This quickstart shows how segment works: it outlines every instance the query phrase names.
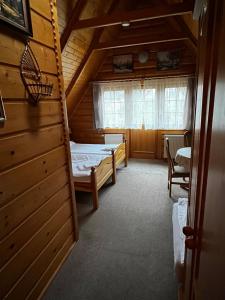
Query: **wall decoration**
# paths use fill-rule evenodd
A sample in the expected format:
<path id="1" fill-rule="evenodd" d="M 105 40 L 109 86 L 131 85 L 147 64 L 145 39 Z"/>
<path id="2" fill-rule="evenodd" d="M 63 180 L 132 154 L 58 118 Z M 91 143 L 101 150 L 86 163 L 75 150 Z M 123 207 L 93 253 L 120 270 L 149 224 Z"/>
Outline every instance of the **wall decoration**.
<path id="1" fill-rule="evenodd" d="M 1 94 L 0 95 L 0 123 L 1 125 L 4 124 L 5 120 L 6 120 L 6 116 L 4 107 L 3 100 Z"/>
<path id="2" fill-rule="evenodd" d="M 125 73 L 132 72 L 133 70 L 133 59 L 132 54 L 128 54 L 130 55 L 122 55 L 114 56 L 113 59 L 113 69 L 115 73 Z"/>
<path id="3" fill-rule="evenodd" d="M 29 0 L 0 0 L 0 21 L 9 25 L 15 29 L 17 29 L 23 32 L 28 35 L 32 35 L 32 30 L 30 13 L 30 9 Z"/>
<path id="4" fill-rule="evenodd" d="M 157 55 L 157 69 L 160 70 L 174 69 L 178 67 L 180 62 L 180 52 L 177 50 L 173 50 L 175 51 L 166 51 L 158 52 Z"/>
<path id="5" fill-rule="evenodd" d="M 138 61 L 143 64 L 147 62 L 149 59 L 149 52 L 147 51 L 143 51 L 139 53 L 138 56 Z"/>
<path id="6" fill-rule="evenodd" d="M 21 77 L 24 84 L 25 88 L 28 93 L 29 97 L 28 99 L 30 103 L 36 105 L 39 101 L 41 97 L 51 96 L 53 88 L 53 84 L 48 83 L 48 78 L 44 83 L 43 79 L 38 63 L 36 59 L 32 50 L 29 45 L 29 41 L 28 41 L 25 48 L 21 61 L 20 68 Z"/>

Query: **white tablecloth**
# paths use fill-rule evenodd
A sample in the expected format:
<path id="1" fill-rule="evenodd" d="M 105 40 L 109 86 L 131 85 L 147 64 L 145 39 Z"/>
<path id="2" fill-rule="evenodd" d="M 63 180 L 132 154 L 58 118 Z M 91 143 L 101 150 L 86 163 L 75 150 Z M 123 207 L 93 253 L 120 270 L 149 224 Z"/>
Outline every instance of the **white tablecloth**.
<path id="1" fill-rule="evenodd" d="M 183 166 L 188 172 L 190 169 L 191 152 L 191 147 L 186 147 L 178 149 L 175 157 L 175 160 L 178 165 Z"/>

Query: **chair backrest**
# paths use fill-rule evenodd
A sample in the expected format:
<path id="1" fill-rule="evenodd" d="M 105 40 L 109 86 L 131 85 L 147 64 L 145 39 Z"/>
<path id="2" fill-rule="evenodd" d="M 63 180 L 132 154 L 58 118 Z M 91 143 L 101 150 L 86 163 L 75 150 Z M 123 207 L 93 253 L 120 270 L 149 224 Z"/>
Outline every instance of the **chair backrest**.
<path id="1" fill-rule="evenodd" d="M 174 163 L 170 153 L 169 140 L 170 139 L 166 138 L 166 148 L 168 163 L 170 168 L 174 171 Z"/>
<path id="2" fill-rule="evenodd" d="M 187 129 L 184 133 L 184 146 L 186 147 L 190 147 L 191 146 L 192 132 L 188 130 Z"/>

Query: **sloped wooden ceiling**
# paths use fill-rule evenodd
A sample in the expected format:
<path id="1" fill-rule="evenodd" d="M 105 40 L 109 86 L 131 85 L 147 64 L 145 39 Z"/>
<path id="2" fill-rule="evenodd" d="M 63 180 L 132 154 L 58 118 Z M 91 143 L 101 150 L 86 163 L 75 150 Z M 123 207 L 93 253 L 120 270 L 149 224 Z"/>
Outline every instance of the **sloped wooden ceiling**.
<path id="1" fill-rule="evenodd" d="M 86 29 L 78 31 L 72 30 L 65 45 L 62 50 L 62 59 L 64 82 L 67 98 L 67 106 L 69 114 L 71 113 L 74 107 L 74 103 L 71 99 L 76 99 L 80 98 L 91 76 L 92 72 L 96 72 L 98 67 L 98 62 L 101 61 L 103 53 L 96 53 L 93 58 L 91 54 L 95 42 L 97 42 L 102 32 L 97 31 L 94 29 Z M 110 8 L 112 1 L 92 0 L 87 1 L 83 0 L 70 1 L 68 0 L 58 0 L 58 12 L 61 37 L 64 35 L 67 24 L 68 24 L 72 18 L 72 26 L 79 18 L 80 20 L 94 17 L 98 15 L 105 14 Z M 81 3 L 85 3 L 83 10 L 80 10 Z M 76 16 L 76 10 L 81 12 Z M 119 1 L 112 0 L 114 4 Z M 75 13 L 73 16 L 73 10 Z"/>
<path id="2" fill-rule="evenodd" d="M 167 70 L 158 72 L 156 64 L 156 56 L 157 52 L 161 51 L 178 50 L 180 53 L 180 63 L 179 67 L 176 71 L 176 75 L 181 75 L 190 73 L 194 73 L 196 56 L 195 47 L 196 47 L 194 42 L 190 42 L 192 45 L 187 44 L 187 34 L 183 32 L 179 29 L 175 29 L 172 25 L 169 19 L 162 19 L 145 22 L 138 22 L 126 29 L 122 29 L 117 40 L 109 43 L 104 43 L 104 47 L 108 47 L 107 55 L 96 76 L 95 75 L 95 80 L 109 80 L 118 79 L 139 78 L 160 76 L 169 75 L 173 75 L 174 70 Z M 129 73 L 123 73 L 119 74 L 112 71 L 112 66 L 113 56 L 121 54 L 132 54 L 133 58 L 133 72 Z M 139 63 L 138 56 L 141 51 L 147 51 L 150 57 L 146 63 Z M 144 43 L 141 45 L 136 45 L 128 47 L 121 47 L 119 46 L 129 42 L 134 40 L 133 44 L 138 43 Z M 171 40 L 166 42 L 161 42 L 159 41 L 165 39 Z M 150 43 L 155 40 L 159 42 Z M 152 31 L 154 34 L 149 35 Z"/>
<path id="3" fill-rule="evenodd" d="M 70 33 L 67 37 L 68 40 L 63 44 L 62 54 L 62 58 L 64 81 L 65 89 L 67 89 L 69 84 L 71 81 L 74 74 L 81 63 L 84 56 L 90 44 L 93 34 L 94 29 L 90 29 L 79 31 L 71 31 L 70 27 Z M 67 25 L 70 21 L 71 18 L 74 22 L 79 19 L 92 17 L 99 13 L 104 13 L 104 10 L 102 6 L 100 11 L 100 0 L 96 1 L 74 0 L 58 0 L 58 8 L 59 20 L 61 39 L 61 46 L 62 44 L 62 38 L 65 33 Z M 76 10 L 80 12 L 76 15 Z"/>
<path id="4" fill-rule="evenodd" d="M 89 81 L 94 80 L 109 80 L 119 78 L 112 71 L 112 56 L 124 53 L 132 53 L 134 58 L 134 71 L 129 77 L 144 77 L 157 76 L 156 63 L 156 52 L 177 49 L 181 50 L 181 63 L 178 74 L 187 74 L 194 73 L 195 67 L 196 52 L 198 29 L 198 24 L 192 20 L 193 1 L 189 0 L 180 1 L 172 0 L 141 0 L 137 1 L 125 0 L 87 0 L 58 0 L 58 12 L 61 37 L 62 58 L 64 81 L 67 99 L 67 105 L 69 116 L 76 109 L 87 87 Z M 138 62 L 138 53 L 144 50 L 150 51 L 150 59 L 145 65 Z M 121 20 L 131 20 L 131 25 L 127 28 L 121 27 Z M 128 77 L 126 73 L 125 75 L 120 75 L 120 78 Z M 168 75 L 167 71 L 159 75 Z"/>

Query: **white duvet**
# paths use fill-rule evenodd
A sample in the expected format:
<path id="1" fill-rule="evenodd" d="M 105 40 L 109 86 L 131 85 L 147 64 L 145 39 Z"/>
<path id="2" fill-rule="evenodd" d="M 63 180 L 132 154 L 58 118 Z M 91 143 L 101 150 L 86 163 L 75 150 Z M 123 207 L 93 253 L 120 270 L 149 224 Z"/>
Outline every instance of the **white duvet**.
<path id="1" fill-rule="evenodd" d="M 119 144 L 83 144 L 72 142 L 70 140 L 70 147 L 71 153 L 82 154 L 89 154 L 104 155 L 106 154 L 111 155 L 111 150 L 115 150 L 118 148 Z"/>
<path id="2" fill-rule="evenodd" d="M 187 222 L 187 215 L 188 199 L 184 198 L 179 198 L 177 203 L 174 204 L 173 207 L 172 222 L 173 220 L 173 233 L 174 253 L 174 257 L 175 269 L 177 277 L 179 283 L 183 283 L 184 274 L 184 270 L 185 248 L 185 238 L 186 238 L 182 231 L 184 226 L 186 226 Z"/>
<path id="3" fill-rule="evenodd" d="M 90 178 L 91 170 L 92 167 L 97 167 L 101 162 L 101 161 L 107 157 L 111 156 L 111 149 L 117 149 L 115 148 L 119 146 L 117 145 L 110 145 L 100 144 L 96 145 L 90 144 L 79 144 L 72 142 L 70 142 L 71 154 L 72 166 L 72 170 L 75 181 L 84 182 L 90 182 Z M 106 149 L 108 150 L 103 150 Z"/>

